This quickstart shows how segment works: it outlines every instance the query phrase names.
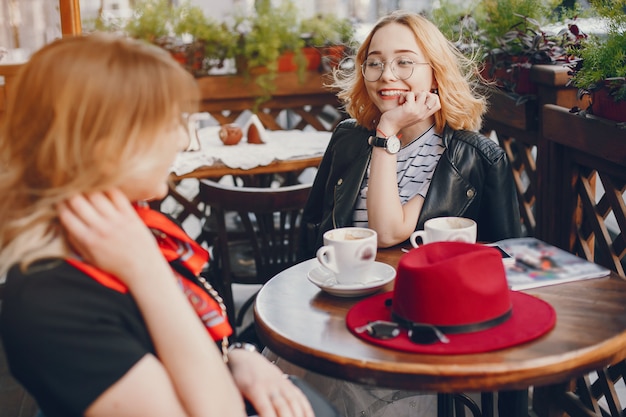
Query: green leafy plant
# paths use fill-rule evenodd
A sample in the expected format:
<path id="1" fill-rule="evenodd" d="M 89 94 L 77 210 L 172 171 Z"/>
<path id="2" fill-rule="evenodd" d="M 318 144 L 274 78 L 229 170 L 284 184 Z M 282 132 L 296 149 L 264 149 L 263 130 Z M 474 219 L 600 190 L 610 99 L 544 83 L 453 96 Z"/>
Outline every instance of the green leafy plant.
<path id="1" fill-rule="evenodd" d="M 316 48 L 321 56 L 323 68 L 328 71 L 337 66 L 341 63 L 343 59 L 352 54 L 358 43 L 354 40 L 355 28 L 351 20 L 347 18 L 340 18 L 332 14 L 318 14 L 311 17 L 303 19 L 300 23 L 300 28 L 301 36 L 308 47 Z"/>
<path id="2" fill-rule="evenodd" d="M 350 20 L 346 18 L 340 18 L 333 14 L 318 14 L 311 17 L 303 19 L 300 23 L 300 30 L 301 36 L 305 41 L 308 46 L 322 47 L 333 45 L 350 45 L 353 41 L 355 30 L 354 26 Z"/>
<path id="3" fill-rule="evenodd" d="M 432 9 L 430 18 L 433 22 L 452 43 L 462 52 L 470 57 L 481 56 L 484 46 L 480 41 L 485 38 L 484 31 L 480 28 L 474 14 L 480 0 L 469 2 L 460 2 L 453 0 L 440 0 L 437 7 Z"/>
<path id="4" fill-rule="evenodd" d="M 171 31 L 171 17 L 173 13 L 173 9 L 168 0 L 143 0 L 136 3 L 133 9 L 133 16 L 124 27 L 124 31 L 130 36 L 137 39 L 142 39 L 153 43 L 157 43 L 159 39 L 168 36 Z"/>
<path id="5" fill-rule="evenodd" d="M 492 72 L 502 68 L 506 71 L 514 71 L 520 68 L 529 68 L 533 65 L 540 64 L 568 64 L 579 59 L 576 55 L 577 50 L 586 35 L 581 32 L 576 24 L 572 23 L 565 29 L 556 34 L 551 34 L 544 31 L 537 20 L 519 15 L 519 22 L 501 37 L 496 38 L 497 46 L 486 51 L 485 59 L 490 65 Z"/>
<path id="6" fill-rule="evenodd" d="M 238 71 L 247 77 L 254 75 L 255 82 L 261 89 L 263 93 L 257 100 L 257 104 L 269 99 L 275 88 L 274 82 L 278 71 L 278 58 L 287 51 L 293 52 L 296 65 L 301 77 L 306 69 L 306 60 L 301 51 L 305 44 L 300 34 L 299 28 L 297 24 L 299 11 L 293 0 L 283 0 L 274 6 L 270 0 L 260 0 L 256 2 L 254 13 L 235 15 L 235 29 L 238 34 L 237 44 L 234 50 Z"/>
<path id="7" fill-rule="evenodd" d="M 521 103 L 527 100 L 536 93 L 536 85 L 530 81 L 530 70 L 533 65 L 567 64 L 579 59 L 575 54 L 575 50 L 586 36 L 580 30 L 574 19 L 557 34 L 543 29 L 550 21 L 550 17 L 555 20 L 561 16 L 549 13 L 554 9 L 555 2 L 548 0 L 483 0 L 477 9 L 478 25 L 482 31 L 478 41 L 483 46 L 484 77 Z M 510 7 L 506 7 L 505 3 L 510 3 Z"/>
<path id="8" fill-rule="evenodd" d="M 272 72 L 276 71 L 278 57 L 285 51 L 296 51 L 304 47 L 304 42 L 300 36 L 300 32 L 295 24 L 298 20 L 298 10 L 293 0 L 283 0 L 280 4 L 273 6 L 271 0 L 261 0 L 256 2 L 256 8 L 254 12 L 235 16 L 235 30 L 239 33 L 238 43 L 235 49 L 235 55 L 244 60 L 247 66 L 244 70 L 261 66 L 267 67 Z"/>
<path id="9" fill-rule="evenodd" d="M 220 68 L 224 66 L 224 61 L 229 58 L 233 58 L 238 36 L 225 22 L 219 22 L 212 18 L 206 16 L 201 8 L 192 5 L 188 3 L 183 3 L 177 8 L 173 18 L 173 32 L 179 39 L 187 36 L 191 37 L 191 41 L 187 44 L 192 51 L 196 52 L 200 49 L 203 55 L 202 72 L 206 72 L 214 67 Z"/>
<path id="10" fill-rule="evenodd" d="M 606 88 L 615 101 L 626 101 L 626 0 L 605 1 L 595 0 L 592 5 L 600 17 L 604 18 L 607 25 L 606 35 L 594 35 L 585 40 L 578 51 L 581 60 L 571 65 L 572 71 L 571 84 L 579 88 L 581 95 Z"/>
<path id="11" fill-rule="evenodd" d="M 541 27 L 547 22 L 555 2 L 551 0 L 478 0 L 467 3 L 460 3 L 449 0 L 441 0 L 441 4 L 432 10 L 432 19 L 442 31 L 463 53 L 484 63 L 483 76 L 489 86 L 496 86 L 521 102 L 528 100 L 527 96 L 535 93 L 535 87 L 530 81 L 529 73 L 532 65 L 566 63 L 576 58 L 571 55 L 572 45 L 580 42 L 580 31 L 575 23 L 557 33 L 548 32 Z"/>
<path id="12" fill-rule="evenodd" d="M 520 25 L 520 17 L 537 22 L 537 27 L 548 22 L 553 16 L 552 11 L 559 2 L 558 0 L 482 0 L 477 5 L 474 11 L 474 15 L 482 34 L 480 39 L 482 44 L 488 49 L 498 48 L 501 44 L 501 38 L 509 32 Z"/>

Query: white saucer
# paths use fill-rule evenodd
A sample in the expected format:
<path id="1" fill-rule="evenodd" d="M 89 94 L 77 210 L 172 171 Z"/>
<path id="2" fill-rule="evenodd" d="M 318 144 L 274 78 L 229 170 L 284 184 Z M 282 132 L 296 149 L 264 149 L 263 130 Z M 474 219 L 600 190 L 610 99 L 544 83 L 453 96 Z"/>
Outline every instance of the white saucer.
<path id="1" fill-rule="evenodd" d="M 396 272 L 394 268 L 384 263 L 379 262 L 375 262 L 370 271 L 370 275 L 366 283 L 352 284 L 337 284 L 334 273 L 328 270 L 317 263 L 317 266 L 308 272 L 307 277 L 310 281 L 324 291 L 332 295 L 343 297 L 357 297 L 371 294 L 377 291 L 395 278 Z"/>

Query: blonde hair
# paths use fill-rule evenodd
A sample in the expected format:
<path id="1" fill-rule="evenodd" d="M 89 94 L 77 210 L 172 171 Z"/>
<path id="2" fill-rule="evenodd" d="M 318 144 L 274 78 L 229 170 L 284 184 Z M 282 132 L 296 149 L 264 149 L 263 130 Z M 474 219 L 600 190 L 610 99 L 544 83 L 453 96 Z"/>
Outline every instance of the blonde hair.
<path id="1" fill-rule="evenodd" d="M 65 38 L 47 45 L 33 55 L 20 71 L 12 90 L 14 94 L 9 97 L 0 136 L 0 277 L 14 264 L 19 262 L 24 267 L 36 260 L 48 256 L 62 257 L 67 255 L 67 246 L 61 235 L 55 205 L 78 193 L 105 189 L 122 183 L 159 146 L 154 142 L 155 133 L 169 125 L 184 112 L 196 111 L 199 93 L 195 81 L 165 50 L 142 42 L 105 34 Z"/>
<path id="2" fill-rule="evenodd" d="M 483 116 L 487 108 L 486 100 L 477 90 L 479 75 L 478 67 L 475 61 L 463 55 L 441 32 L 432 22 L 418 14 L 401 11 L 396 11 L 380 19 L 375 25 L 357 51 L 354 70 L 347 71 L 340 69 L 335 70 L 333 87 L 339 90 L 338 97 L 344 103 L 347 113 L 356 120 L 358 124 L 369 129 L 375 129 L 381 114 L 377 107 L 372 103 L 367 93 L 361 67 L 366 58 L 373 36 L 380 28 L 391 23 L 402 24 L 413 31 L 416 41 L 432 68 L 437 85 L 442 109 L 435 114 L 436 129 L 441 132 L 445 124 L 456 130 L 480 130 Z"/>

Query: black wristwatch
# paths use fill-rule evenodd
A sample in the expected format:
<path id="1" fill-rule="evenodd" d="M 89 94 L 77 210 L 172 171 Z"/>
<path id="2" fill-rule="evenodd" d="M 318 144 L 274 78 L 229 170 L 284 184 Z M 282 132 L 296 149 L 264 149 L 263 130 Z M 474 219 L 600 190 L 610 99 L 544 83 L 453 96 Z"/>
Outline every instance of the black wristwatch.
<path id="1" fill-rule="evenodd" d="M 368 141 L 370 145 L 383 148 L 390 154 L 396 154 L 400 150 L 401 146 L 401 142 L 395 134 L 387 138 L 383 138 L 372 136 L 371 135 Z"/>

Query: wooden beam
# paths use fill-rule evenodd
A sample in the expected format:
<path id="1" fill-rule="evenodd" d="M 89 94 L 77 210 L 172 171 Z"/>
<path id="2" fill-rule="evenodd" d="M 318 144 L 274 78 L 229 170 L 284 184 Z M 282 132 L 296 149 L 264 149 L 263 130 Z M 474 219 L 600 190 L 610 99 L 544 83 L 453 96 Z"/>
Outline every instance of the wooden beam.
<path id="1" fill-rule="evenodd" d="M 82 31 L 79 0 L 59 0 L 59 5 L 62 36 L 67 36 L 80 35 Z"/>

